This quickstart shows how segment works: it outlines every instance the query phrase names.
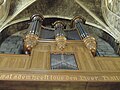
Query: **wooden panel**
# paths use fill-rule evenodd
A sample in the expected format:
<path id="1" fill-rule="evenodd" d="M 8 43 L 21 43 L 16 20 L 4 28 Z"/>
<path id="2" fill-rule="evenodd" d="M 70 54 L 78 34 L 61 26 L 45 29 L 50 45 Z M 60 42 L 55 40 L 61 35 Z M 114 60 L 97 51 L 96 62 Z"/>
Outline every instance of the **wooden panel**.
<path id="1" fill-rule="evenodd" d="M 32 49 L 34 50 L 44 52 L 46 52 L 50 50 L 50 46 L 49 43 L 39 43 L 39 44 L 35 46 L 36 47 Z"/>
<path id="2" fill-rule="evenodd" d="M 34 50 L 32 53 L 31 60 L 30 70 L 31 69 L 37 69 L 41 70 L 42 69 L 47 69 L 45 70 L 49 69 L 49 64 L 48 63 L 50 54 L 49 56 L 49 52 L 42 52 Z"/>
<path id="3" fill-rule="evenodd" d="M 12 82 L 8 81 L 1 81 L 0 84 L 0 90 L 120 90 L 120 83 L 96 83 L 98 82 L 90 83 L 86 82 L 82 83 L 83 82 L 20 82 L 16 81 Z"/>
<path id="4" fill-rule="evenodd" d="M 118 71 L 120 71 L 120 61 L 114 61 L 113 63 Z"/>
<path id="5" fill-rule="evenodd" d="M 120 58 L 106 57 L 96 57 L 95 59 L 97 60 L 98 64 L 102 70 L 103 71 L 119 71 L 120 69 Z"/>
<path id="6" fill-rule="evenodd" d="M 71 44 L 69 40 L 69 44 L 68 42 L 64 50 L 65 53 L 71 53 L 75 54 L 76 59 L 79 70 L 86 70 L 84 71 L 92 70 L 96 70 L 95 66 L 96 64 L 96 60 L 95 62 L 94 58 L 91 53 L 85 46 L 83 42 L 71 42 Z M 30 68 L 43 69 L 49 69 L 50 65 L 50 53 L 57 52 L 57 53 L 61 53 L 61 52 L 56 45 L 56 43 L 54 42 L 50 43 L 44 42 L 45 43 L 40 43 L 33 49 L 31 57 L 31 64 Z M 45 65 L 47 64 L 48 66 Z M 47 62 L 49 63 L 46 63 Z"/>
<path id="7" fill-rule="evenodd" d="M 93 59 L 91 52 L 90 54 L 90 50 L 89 52 L 84 45 L 84 43 L 79 42 L 81 43 L 77 43 L 73 42 L 75 43 L 69 43 L 68 45 L 68 42 L 64 50 L 65 54 L 66 52 L 70 52 L 74 54 L 75 54 L 76 61 L 78 66 L 79 70 L 90 70 L 94 69 L 95 71 L 95 68 L 93 64 L 90 62 L 93 61 L 94 57 Z M 52 45 L 51 46 L 51 52 L 60 52 L 60 51 L 56 45 L 54 44 Z"/>
<path id="8" fill-rule="evenodd" d="M 25 55 L 21 55 L 5 54 L 0 54 L 0 68 L 3 69 L 30 69 L 45 70 L 49 70 L 50 68 L 50 53 L 54 52 L 58 52 L 59 53 L 60 51 L 56 45 L 56 43 L 54 42 L 40 42 L 37 46 L 33 48 L 32 53 L 30 56 Z M 93 57 L 91 53 L 85 46 L 83 42 L 77 41 L 68 41 L 67 46 L 65 48 L 64 52 L 69 52 L 75 54 L 77 64 L 80 71 L 86 71 L 84 72 L 91 71 L 95 71 L 93 72 L 100 71 L 120 71 L 120 58 L 106 57 Z"/>
<path id="9" fill-rule="evenodd" d="M 75 50 L 74 50 L 77 54 L 79 61 L 79 62 L 81 66 L 81 70 L 96 70 L 96 69 L 93 62 L 94 59 L 90 51 L 89 50 L 88 51 L 86 47 L 82 46 L 83 47 L 79 46 L 75 46 Z"/>
<path id="10" fill-rule="evenodd" d="M 120 61 L 120 57 L 95 57 L 96 60 L 105 60 L 110 61 L 108 60 L 113 61 Z"/>
<path id="11" fill-rule="evenodd" d="M 27 63 L 29 60 L 29 56 L 25 55 L 15 55 L 3 54 L 5 55 L 0 55 L 0 68 L 3 69 L 1 68 L 5 69 L 6 68 L 11 69 L 15 69 L 20 68 L 18 69 L 23 68 L 25 68 Z"/>

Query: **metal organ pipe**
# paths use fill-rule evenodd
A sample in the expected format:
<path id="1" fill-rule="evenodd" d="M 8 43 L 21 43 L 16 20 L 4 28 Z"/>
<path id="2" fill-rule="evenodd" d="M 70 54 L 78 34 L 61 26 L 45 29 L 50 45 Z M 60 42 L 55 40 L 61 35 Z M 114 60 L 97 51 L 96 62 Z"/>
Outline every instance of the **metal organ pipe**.
<path id="1" fill-rule="evenodd" d="M 30 25 L 28 29 L 28 33 L 25 38 L 24 41 L 24 48 L 25 54 L 30 54 L 33 47 L 36 45 L 40 35 L 42 22 L 43 21 L 43 17 L 40 15 L 36 14 L 32 16 L 31 19 L 32 23 L 31 21 Z"/>
<path id="2" fill-rule="evenodd" d="M 66 44 L 66 40 L 67 40 L 65 36 L 64 27 L 65 27 L 63 22 L 59 21 L 57 21 L 54 23 L 55 33 L 55 39 L 57 43 L 58 48 L 62 51 L 64 50 Z"/>
<path id="3" fill-rule="evenodd" d="M 38 36 L 40 35 L 42 22 L 43 21 L 43 17 L 38 14 L 36 14 L 32 16 L 31 19 L 32 22 L 30 23 L 29 34 L 34 34 Z"/>
<path id="4" fill-rule="evenodd" d="M 75 27 L 79 32 L 82 39 L 83 39 L 88 36 L 88 34 L 84 29 L 80 20 L 78 19 L 76 20 L 75 21 Z"/>
<path id="5" fill-rule="evenodd" d="M 77 30 L 79 33 L 81 38 L 84 42 L 86 46 L 91 52 L 93 55 L 94 57 L 96 53 L 96 42 L 95 38 L 91 36 L 87 33 L 83 27 L 82 23 L 86 23 L 85 22 L 84 18 L 77 16 L 79 17 L 75 17 L 72 21 L 72 26 L 77 29 Z"/>

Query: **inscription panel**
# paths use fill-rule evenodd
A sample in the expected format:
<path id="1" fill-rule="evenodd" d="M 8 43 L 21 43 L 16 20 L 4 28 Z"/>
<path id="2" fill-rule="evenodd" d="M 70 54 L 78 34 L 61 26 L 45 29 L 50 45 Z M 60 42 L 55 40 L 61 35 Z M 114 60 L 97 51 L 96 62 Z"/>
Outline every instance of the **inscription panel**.
<path id="1" fill-rule="evenodd" d="M 81 74 L 77 75 L 71 75 L 59 74 L 61 75 L 57 74 L 59 75 L 53 74 L 32 74 L 18 73 L 20 74 L 14 73 L 0 73 L 0 80 L 8 80 L 17 81 L 15 80 L 20 81 L 73 81 L 88 82 L 120 82 L 120 75 L 93 75 L 95 74 L 91 75 L 79 75 Z"/>

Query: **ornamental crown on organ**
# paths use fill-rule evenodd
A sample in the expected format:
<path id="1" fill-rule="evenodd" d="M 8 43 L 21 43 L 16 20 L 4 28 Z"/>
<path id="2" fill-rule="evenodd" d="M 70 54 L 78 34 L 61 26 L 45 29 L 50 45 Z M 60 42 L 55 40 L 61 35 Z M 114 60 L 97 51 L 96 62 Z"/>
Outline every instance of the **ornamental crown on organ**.
<path id="1" fill-rule="evenodd" d="M 30 54 L 32 49 L 36 46 L 39 41 L 40 40 L 41 40 L 40 36 L 41 30 L 43 26 L 42 27 L 42 23 L 44 19 L 44 17 L 42 15 L 36 14 L 31 17 L 31 21 L 30 25 L 28 29 L 28 32 L 24 40 L 24 48 L 25 54 Z M 85 30 L 82 24 L 85 24 L 86 21 L 83 17 L 79 16 L 78 16 L 76 17 L 75 18 L 71 20 L 71 29 L 76 29 L 79 34 L 80 37 L 83 41 L 88 49 L 89 50 L 90 50 L 94 57 L 96 53 L 96 42 L 95 38 L 89 35 Z M 55 37 L 56 45 L 59 49 L 61 51 L 62 51 L 66 48 L 64 47 L 67 47 L 67 38 L 65 32 L 65 24 L 61 21 L 57 21 L 53 23 L 54 27 L 54 33 Z"/>

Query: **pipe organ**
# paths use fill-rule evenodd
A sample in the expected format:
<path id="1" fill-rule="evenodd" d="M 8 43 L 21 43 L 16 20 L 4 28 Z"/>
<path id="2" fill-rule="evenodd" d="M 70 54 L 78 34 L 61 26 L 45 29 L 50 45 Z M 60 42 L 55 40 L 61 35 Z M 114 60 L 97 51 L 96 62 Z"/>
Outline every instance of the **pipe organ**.
<path id="1" fill-rule="evenodd" d="M 41 87 L 42 86 L 46 88 L 47 84 L 45 83 L 49 83 L 56 89 L 56 85 L 57 86 L 69 87 L 69 81 L 71 84 L 69 89 L 74 90 L 73 83 L 77 87 L 81 87 L 78 83 L 82 82 L 82 90 L 84 82 L 88 84 L 85 86 L 85 90 L 89 85 L 89 82 L 91 87 L 91 82 L 96 82 L 103 84 L 102 82 L 119 82 L 120 80 L 120 58 L 106 57 L 101 57 L 95 56 L 96 50 L 96 42 L 95 38 L 89 35 L 84 28 L 83 24 L 85 24 L 85 19 L 81 17 L 75 17 L 75 18 L 71 20 L 71 27 L 67 28 L 65 28 L 65 24 L 61 21 L 55 21 L 54 26 L 54 28 L 43 26 L 42 23 L 44 23 L 44 17 L 40 15 L 36 14 L 31 17 L 31 22 L 29 26 L 28 31 L 24 39 L 24 54 L 0 54 L 0 80 L 9 81 L 15 81 L 16 88 L 18 88 L 16 84 L 16 82 L 20 82 L 19 81 L 23 83 L 23 81 L 28 82 L 28 85 L 24 85 L 27 89 L 26 90 L 30 89 L 33 84 L 35 85 L 35 89 L 31 90 L 36 90 L 36 86 L 35 83 L 37 83 L 37 85 Z M 54 39 L 45 39 L 41 36 L 44 34 L 42 34 L 44 30 L 48 30 L 54 33 L 53 34 Z M 79 39 L 67 39 L 69 38 L 68 33 L 70 30 L 74 31 L 79 34 L 78 35 Z M 90 90 L 95 89 L 95 90 L 99 90 L 100 89 L 96 89 L 92 86 Z M 76 36 L 72 33 L 72 37 Z M 70 88 L 73 87 L 73 89 Z M 30 83 L 32 80 L 31 84 Z M 14 89 L 17 90 L 19 89 Z"/>
<path id="2" fill-rule="evenodd" d="M 37 43 L 38 39 L 40 38 L 41 26 L 42 26 L 43 16 L 39 15 L 34 15 L 31 17 L 31 21 L 30 26 L 28 30 L 29 30 L 27 35 L 26 36 L 24 40 L 25 54 L 30 54 L 30 53 L 32 49 Z M 82 23 L 85 23 L 85 19 L 78 16 L 79 17 L 75 17 L 72 21 L 72 23 L 71 23 L 73 28 L 77 29 L 78 33 L 79 33 L 80 37 L 84 42 L 86 46 L 91 52 L 93 55 L 94 57 L 96 53 L 96 43 L 95 38 L 91 36 L 85 31 L 83 26 Z M 64 30 L 65 24 L 61 21 L 56 21 L 54 24 L 55 32 L 54 30 L 55 34 L 55 38 L 57 45 L 58 48 L 62 51 L 63 51 L 66 45 L 67 40 Z"/>

